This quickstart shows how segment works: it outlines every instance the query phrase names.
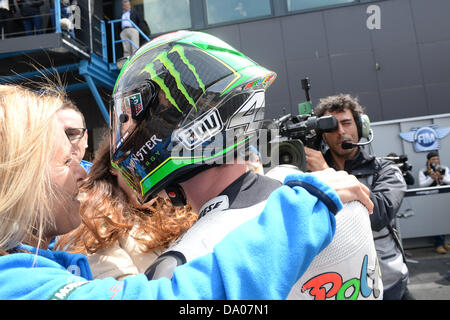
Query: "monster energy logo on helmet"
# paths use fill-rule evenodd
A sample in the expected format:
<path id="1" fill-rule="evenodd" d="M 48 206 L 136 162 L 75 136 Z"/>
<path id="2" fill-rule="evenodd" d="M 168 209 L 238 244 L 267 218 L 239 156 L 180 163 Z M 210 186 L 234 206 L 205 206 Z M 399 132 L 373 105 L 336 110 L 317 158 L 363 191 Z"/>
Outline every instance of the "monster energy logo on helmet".
<path id="1" fill-rule="evenodd" d="M 155 68 L 155 64 L 160 63 L 167 69 L 172 78 L 166 82 L 171 83 L 175 82 L 178 91 L 174 95 L 183 96 L 189 104 L 197 111 L 194 99 L 187 90 L 183 84 L 181 75 L 176 66 L 183 64 L 187 67 L 187 71 L 191 72 L 203 94 L 205 91 L 205 86 L 199 76 L 194 66 L 189 61 L 185 55 L 183 46 L 179 45 L 175 45 L 169 52 L 163 52 L 159 53 L 154 61 L 145 66 L 142 72 L 148 72 L 153 80 L 159 85 L 160 89 L 164 91 L 166 97 L 178 111 L 183 112 L 180 108 L 165 81 L 157 75 Z"/>
<path id="2" fill-rule="evenodd" d="M 151 54 L 154 50 L 156 55 L 145 65 L 139 70 L 139 74 L 143 76 L 147 74 L 151 80 L 155 82 L 164 93 L 167 100 L 181 113 L 189 112 L 192 107 L 197 112 L 196 102 L 201 95 L 205 93 L 208 84 L 214 83 L 219 79 L 224 78 L 235 71 L 225 64 L 218 63 L 217 59 L 205 51 L 203 55 L 199 55 L 198 49 L 186 44 L 174 44 L 170 50 L 162 51 L 152 48 L 144 54 Z M 132 59 L 127 67 L 132 67 L 133 61 Z"/>

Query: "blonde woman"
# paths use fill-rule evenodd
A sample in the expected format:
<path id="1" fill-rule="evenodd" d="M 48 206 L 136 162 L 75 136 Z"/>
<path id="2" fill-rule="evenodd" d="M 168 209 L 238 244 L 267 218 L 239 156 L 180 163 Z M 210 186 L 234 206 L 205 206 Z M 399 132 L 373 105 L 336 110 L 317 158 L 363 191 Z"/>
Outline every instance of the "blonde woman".
<path id="1" fill-rule="evenodd" d="M 292 286 L 297 280 L 312 259 L 296 246 L 304 237 L 299 226 L 316 221 L 318 213 L 308 206 L 297 206 L 306 199 L 317 199 L 302 188 L 283 186 L 269 197 L 270 207 L 266 207 L 258 216 L 245 222 L 225 237 L 217 241 L 208 254 L 192 260 L 177 268 L 171 280 L 165 278 L 149 281 L 144 274 L 126 277 L 121 281 L 110 278 L 94 280 L 85 255 L 47 250 L 48 242 L 54 237 L 71 231 L 80 224 L 78 193 L 77 183 L 86 177 L 84 171 L 71 157 L 71 146 L 62 126 L 57 119 L 57 114 L 65 102 L 63 94 L 40 89 L 39 93 L 14 85 L 0 85 L 0 299 L 217 299 L 269 299 L 285 297 Z M 321 231 L 320 240 L 314 242 L 317 247 L 324 247 L 330 243 L 334 232 L 334 218 L 321 201 L 310 202 L 320 207 L 320 217 L 328 221 Z M 338 194 L 328 188 L 327 195 L 338 207 L 342 207 Z M 345 193 L 354 190 L 355 185 L 350 183 L 339 189 Z M 344 179 L 339 180 L 341 186 Z"/>
<path id="2" fill-rule="evenodd" d="M 27 243 L 37 248 L 46 248 L 50 240 L 58 234 L 68 232 L 79 225 L 81 221 L 78 211 L 80 204 L 76 197 L 78 193 L 77 183 L 85 178 L 85 173 L 81 170 L 79 165 L 73 161 L 70 150 L 71 146 L 55 116 L 62 103 L 62 96 L 57 96 L 57 92 L 42 94 L 38 94 L 16 86 L 0 86 L 0 195 L 0 252 L 4 255 L 8 252 L 22 249 L 17 249 L 17 245 L 21 243 Z"/>

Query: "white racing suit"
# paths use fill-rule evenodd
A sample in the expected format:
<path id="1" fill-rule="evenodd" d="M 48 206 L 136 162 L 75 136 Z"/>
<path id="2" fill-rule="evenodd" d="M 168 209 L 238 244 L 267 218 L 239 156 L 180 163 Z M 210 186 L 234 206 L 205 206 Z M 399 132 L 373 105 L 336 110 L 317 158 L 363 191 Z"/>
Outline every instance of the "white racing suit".
<path id="1" fill-rule="evenodd" d="M 381 299 L 383 290 L 367 211 L 360 203 L 354 202 L 345 206 L 336 216 L 336 232 L 330 245 L 314 258 L 311 264 L 291 290 L 287 299 Z M 228 187 L 218 196 L 205 203 L 200 210 L 199 220 L 146 271 L 148 279 L 157 279 L 161 277 L 171 278 L 175 267 L 190 261 L 211 251 L 215 244 L 226 234 L 244 222 L 256 216 L 265 208 L 268 196 L 271 192 L 281 186 L 280 180 L 284 180 L 286 174 L 300 172 L 289 169 L 290 173 L 283 170 L 274 174 L 269 174 L 278 180 L 248 172 Z M 265 252 L 255 252 L 259 256 Z"/>

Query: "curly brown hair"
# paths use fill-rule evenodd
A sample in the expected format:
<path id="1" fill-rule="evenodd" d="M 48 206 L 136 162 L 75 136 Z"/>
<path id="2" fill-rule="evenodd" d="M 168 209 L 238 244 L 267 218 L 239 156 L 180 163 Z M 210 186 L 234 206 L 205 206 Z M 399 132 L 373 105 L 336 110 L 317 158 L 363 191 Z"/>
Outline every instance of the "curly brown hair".
<path id="1" fill-rule="evenodd" d="M 168 199 L 158 197 L 148 206 L 138 208 L 132 205 L 118 184 L 119 177 L 112 173 L 113 168 L 110 163 L 109 140 L 106 136 L 97 152 L 88 176 L 80 188 L 80 193 L 84 192 L 86 196 L 81 202 L 80 212 L 82 217 L 82 224 L 75 230 L 58 238 L 55 248 L 76 253 L 91 254 L 96 252 L 100 249 L 107 249 L 122 237 L 131 236 L 143 247 L 142 252 L 148 252 L 152 250 L 167 248 L 171 243 L 194 224 L 198 217 L 191 209 L 189 205 L 182 207 L 174 207 Z"/>
<path id="2" fill-rule="evenodd" d="M 321 117 L 327 112 L 333 113 L 334 112 L 342 112 L 347 109 L 351 111 L 353 116 L 356 120 L 358 116 L 364 113 L 364 109 L 359 103 L 358 99 L 348 94 L 344 94 L 340 94 L 326 97 L 327 98 L 321 98 L 318 105 L 314 108 L 314 112 L 317 117 Z"/>

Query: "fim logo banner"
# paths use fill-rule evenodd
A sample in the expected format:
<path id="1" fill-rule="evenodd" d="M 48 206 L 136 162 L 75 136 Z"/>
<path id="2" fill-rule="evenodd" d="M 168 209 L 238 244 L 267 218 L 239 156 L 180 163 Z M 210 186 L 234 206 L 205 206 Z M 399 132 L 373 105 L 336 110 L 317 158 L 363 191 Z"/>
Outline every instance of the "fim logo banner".
<path id="1" fill-rule="evenodd" d="M 439 140 L 442 139 L 450 133 L 450 127 L 440 128 L 436 125 L 429 125 L 431 126 L 419 127 L 412 127 L 411 130 L 412 131 L 399 133 L 400 137 L 404 140 L 413 143 L 414 148 L 415 152 L 422 152 L 434 150 L 440 150 L 440 145 Z"/>

